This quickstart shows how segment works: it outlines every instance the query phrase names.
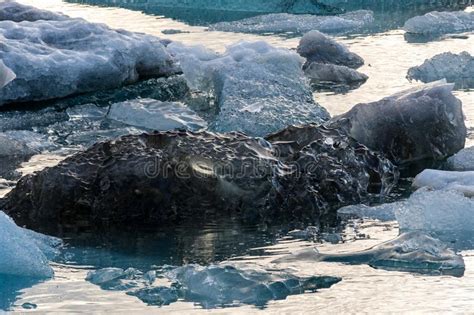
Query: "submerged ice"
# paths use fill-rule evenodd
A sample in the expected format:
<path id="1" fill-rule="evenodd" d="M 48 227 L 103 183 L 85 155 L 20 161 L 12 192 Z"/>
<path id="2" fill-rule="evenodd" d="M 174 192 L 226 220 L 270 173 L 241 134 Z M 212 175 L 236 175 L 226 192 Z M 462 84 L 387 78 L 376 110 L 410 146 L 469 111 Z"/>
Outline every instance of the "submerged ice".
<path id="1" fill-rule="evenodd" d="M 173 61 L 160 40 L 153 36 L 120 30 L 113 30 L 102 24 L 90 23 L 82 19 L 75 19 L 53 14 L 46 20 L 35 18 L 42 18 L 43 13 L 32 7 L 20 5 L 14 2 L 4 2 L 0 4 L 3 20 L 0 20 L 0 39 L 2 43 L 0 50 L 0 58 L 16 75 L 16 79 L 4 87 L 0 96 L 0 105 L 14 102 L 37 101 L 64 97 L 70 95 L 103 89 L 114 88 L 125 84 L 134 82 L 143 77 L 168 75 L 177 71 Z M 6 6 L 16 10 L 2 10 Z M 28 20 L 18 21 L 19 16 Z"/>
<path id="2" fill-rule="evenodd" d="M 333 16 L 308 15 L 281 13 L 270 14 L 247 18 L 242 20 L 227 22 L 222 22 L 211 25 L 208 29 L 212 30 L 232 32 L 253 33 L 261 34 L 268 33 L 286 34 L 291 33 L 296 34 L 302 34 L 314 30 L 318 30 L 325 33 L 338 34 L 359 31 L 371 25 L 374 21 L 373 12 L 366 10 L 359 10 Z"/>
<path id="3" fill-rule="evenodd" d="M 55 238 L 46 236 L 18 227 L 7 215 L 0 211 L 0 242 L 2 245 L 0 248 L 0 277 L 5 275 L 26 277 L 43 278 L 49 278 L 53 276 L 53 270 L 49 265 L 49 261 L 56 252 L 54 248 L 60 245 L 61 241 Z"/>
<path id="4" fill-rule="evenodd" d="M 314 102 L 310 88 L 302 70 L 303 59 L 293 52 L 285 49 L 276 48 L 264 42 L 240 42 L 228 47 L 225 53 L 217 54 L 202 47 L 189 47 L 176 43 L 171 43 L 167 49 L 178 59 L 185 76 L 191 88 L 208 93 L 215 98 L 217 105 L 215 117 L 210 125 L 211 129 L 219 132 L 238 131 L 254 136 L 262 136 L 284 128 L 289 125 L 314 122 L 319 123 L 326 121 L 329 117 L 328 112 L 322 107 Z"/>
<path id="5" fill-rule="evenodd" d="M 450 52 L 439 54 L 427 60 L 421 65 L 413 67 L 408 70 L 407 78 L 417 80 L 424 82 L 431 82 L 443 79 L 446 79 L 450 83 L 455 83 L 456 89 L 473 88 L 474 86 L 474 57 L 465 51 L 459 54 L 455 54 Z"/>
<path id="6" fill-rule="evenodd" d="M 244 304 L 263 306 L 270 301 L 284 299 L 288 296 L 308 292 L 314 292 L 319 289 L 328 288 L 342 279 L 329 276 L 321 276 L 301 277 L 282 271 L 269 271 L 261 269 L 228 265 L 211 265 L 206 267 L 192 264 L 174 268 L 160 275 L 172 283 L 170 287 L 155 282 L 156 272 L 152 271 L 144 273 L 132 268 L 125 270 L 118 268 L 105 268 L 90 272 L 86 279 L 100 286 L 104 289 L 125 291 L 129 295 L 135 296 L 149 305 L 167 305 L 180 300 L 198 303 L 205 308 L 211 308 Z"/>
<path id="7" fill-rule="evenodd" d="M 303 250 L 294 254 L 280 258 L 275 262 L 288 262 L 304 260 L 319 262 L 337 262 L 351 264 L 367 264 L 375 268 L 390 270 L 404 271 L 435 275 L 440 274 L 446 274 L 456 276 L 461 276 L 464 274 L 465 266 L 463 258 L 450 249 L 441 241 L 421 232 L 415 231 L 402 234 L 395 239 L 375 246 L 366 250 L 351 253 L 331 254 L 326 254 L 318 252 L 315 248 Z"/>

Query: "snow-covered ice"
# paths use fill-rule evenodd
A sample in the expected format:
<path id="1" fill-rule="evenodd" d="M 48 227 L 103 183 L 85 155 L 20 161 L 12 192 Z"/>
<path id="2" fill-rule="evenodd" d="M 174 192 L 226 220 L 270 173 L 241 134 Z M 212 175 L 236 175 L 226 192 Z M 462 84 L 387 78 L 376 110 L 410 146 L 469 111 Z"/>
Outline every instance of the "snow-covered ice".
<path id="1" fill-rule="evenodd" d="M 404 29 L 407 33 L 418 34 L 445 34 L 462 32 L 466 32 L 474 30 L 474 12 L 459 11 L 453 12 L 443 12 L 433 11 L 422 16 L 418 16 L 411 18 L 405 22 Z"/>
<path id="2" fill-rule="evenodd" d="M 305 34 L 302 38 L 297 48 L 297 52 L 303 57 L 307 59 L 307 64 L 312 62 L 321 63 L 325 63 L 350 67 L 355 69 L 360 67 L 364 64 L 364 60 L 358 55 L 352 52 L 344 45 L 318 31 L 312 31 Z"/>
<path id="3" fill-rule="evenodd" d="M 439 190 L 453 190 L 458 191 L 462 193 L 468 197 L 474 197 L 474 171 L 444 171 L 438 170 L 426 169 L 415 177 L 413 185 L 416 188 L 428 187 L 432 189 Z"/>
<path id="4" fill-rule="evenodd" d="M 465 51 L 459 54 L 455 54 L 450 52 L 439 54 L 429 59 L 425 60 L 423 64 L 418 66 L 413 67 L 408 70 L 407 78 L 421 81 L 425 83 L 445 79 L 450 83 L 455 83 L 456 89 L 473 88 L 474 86 L 474 57 Z"/>
<path id="5" fill-rule="evenodd" d="M 16 78 L 16 76 L 14 72 L 4 64 L 2 60 L 0 58 L 0 89 L 7 85 L 8 84 Z"/>
<path id="6" fill-rule="evenodd" d="M 0 23 L 0 58 L 16 75 L 16 79 L 3 88 L 0 98 L 0 105 L 13 102 L 37 101 L 63 97 L 74 94 L 118 87 L 125 84 L 134 82 L 143 77 L 171 75 L 177 71 L 176 65 L 158 38 L 148 35 L 120 30 L 113 30 L 102 24 L 91 23 L 79 18 L 63 18 L 57 19 L 14 22 L 20 16 L 30 16 L 36 14 L 42 14 L 32 7 L 24 6 L 12 2 L 7 4 L 13 6 L 17 5 L 18 10 L 9 15 L 9 11 L 3 11 L 3 19 Z M 22 15 L 21 11 L 30 13 Z"/>
<path id="7" fill-rule="evenodd" d="M 45 278 L 49 278 L 53 276 L 53 271 L 49 264 L 48 260 L 55 252 L 54 248 L 60 245 L 61 241 L 58 239 L 39 234 L 19 227 L 4 213 L 0 211 L 0 243 L 2 244 L 0 248 L 0 275 L 10 275 L 26 277 Z"/>
<path id="8" fill-rule="evenodd" d="M 374 21 L 373 12 L 368 10 L 358 10 L 334 16 L 308 15 L 310 14 L 299 15 L 284 13 L 279 13 L 263 15 L 247 18 L 242 20 L 227 22 L 222 22 L 211 25 L 208 29 L 213 30 L 230 32 L 253 33 L 261 34 L 266 33 L 289 34 L 287 33 L 302 34 L 314 30 L 318 30 L 325 33 L 340 34 L 359 31 L 371 25 Z"/>
<path id="9" fill-rule="evenodd" d="M 457 276 L 461 276 L 464 274 L 465 266 L 462 256 L 449 249 L 445 243 L 422 232 L 416 231 L 403 233 L 395 239 L 383 243 L 362 251 L 349 253 L 331 254 L 320 253 L 316 248 L 305 249 L 290 255 L 281 258 L 274 261 L 279 263 L 306 260 L 318 262 L 322 261 L 329 262 L 337 262 L 351 264 L 367 264 L 375 268 L 431 274 L 447 274 Z"/>
<path id="10" fill-rule="evenodd" d="M 192 110 L 182 103 L 176 102 L 163 102 L 152 99 L 137 99 L 110 105 L 110 110 L 107 116 L 109 118 L 133 126 L 162 131 L 180 129 L 184 129 L 194 131 L 202 129 L 207 127 L 207 123 Z"/>
<path id="11" fill-rule="evenodd" d="M 247 42 L 243 41 L 227 47 L 226 53 L 218 54 L 208 50 L 201 46 L 191 47 L 176 43 L 171 43 L 168 47 L 168 51 L 178 59 L 185 76 L 191 88 L 205 92 L 215 97 L 217 103 L 216 116 L 210 125 L 211 129 L 219 132 L 240 131 L 253 136 L 262 136 L 281 129 L 289 125 L 313 122 L 320 123 L 329 119 L 329 114 L 324 108 L 314 102 L 310 87 L 302 69 L 303 59 L 295 53 L 285 49 L 276 48 L 264 42 Z"/>
<path id="12" fill-rule="evenodd" d="M 448 169 L 455 171 L 474 171 L 474 146 L 466 148 L 465 148 L 449 158 L 448 157 L 447 164 Z"/>

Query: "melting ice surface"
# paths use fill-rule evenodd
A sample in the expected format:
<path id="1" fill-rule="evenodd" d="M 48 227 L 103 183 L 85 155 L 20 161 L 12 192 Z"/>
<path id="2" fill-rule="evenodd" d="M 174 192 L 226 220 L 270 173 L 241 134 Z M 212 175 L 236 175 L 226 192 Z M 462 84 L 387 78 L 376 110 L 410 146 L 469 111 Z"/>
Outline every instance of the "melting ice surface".
<path id="1" fill-rule="evenodd" d="M 432 189 L 441 190 L 452 190 L 457 191 L 462 193 L 468 197 L 474 197 L 474 171 L 455 172 L 448 171 L 444 171 L 427 169 L 415 177 L 413 184 L 414 188 L 428 187 Z"/>
<path id="2" fill-rule="evenodd" d="M 2 88 L 15 79 L 16 76 L 12 70 L 6 66 L 5 65 L 1 59 L 0 62 L 0 89 Z"/>
<path id="3" fill-rule="evenodd" d="M 329 254 L 320 253 L 315 249 L 309 249 L 278 259 L 277 262 L 287 262 L 303 260 L 335 262 L 339 262 L 353 264 L 367 264 L 373 267 L 391 270 L 407 271 L 432 274 L 449 274 L 457 276 L 462 276 L 464 272 L 465 266 L 463 258 L 452 250 L 447 248 L 446 244 L 421 232 L 408 232 L 401 235 L 395 239 L 375 246 L 369 249 L 353 253 Z"/>
<path id="4" fill-rule="evenodd" d="M 463 32 L 474 30 L 474 12 L 456 11 L 458 12 L 442 12 L 434 11 L 421 16 L 417 16 L 410 19 L 404 24 L 404 30 L 409 33 L 418 34 L 443 34 Z"/>
<path id="5" fill-rule="evenodd" d="M 314 102 L 310 88 L 302 70 L 303 59 L 295 53 L 287 50 L 273 47 L 264 41 L 258 42 L 242 42 L 229 46 L 224 54 L 217 54 L 201 46 L 191 47 L 176 43 L 168 45 L 168 51 L 179 60 L 181 67 L 188 82 L 192 88 L 207 92 L 215 97 L 218 107 L 216 116 L 211 125 L 211 129 L 219 132 L 240 131 L 252 136 L 263 136 L 292 124 L 300 124 L 312 122 L 321 123 L 329 118 L 328 112 L 318 104 Z"/>
<path id="6" fill-rule="evenodd" d="M 156 277 L 156 271 L 149 271 L 144 273 L 132 268 L 124 270 L 119 268 L 105 268 L 90 272 L 85 279 L 106 289 L 124 291 L 129 295 L 135 296 L 144 302 L 151 305 L 168 305 L 180 299 L 198 303 L 206 308 L 237 305 L 242 303 L 262 306 L 271 300 L 284 299 L 288 296 L 330 287 L 341 280 L 337 277 L 323 276 L 301 277 L 282 271 L 268 271 L 261 269 L 247 268 L 241 268 L 230 265 L 212 265 L 205 267 L 198 265 L 193 264 L 175 268 L 168 266 L 169 271 L 163 273 L 161 277 L 167 278 L 172 284 L 168 286 L 154 284 Z"/>
<path id="7" fill-rule="evenodd" d="M 457 153 L 448 159 L 447 164 L 447 165 L 450 170 L 457 171 L 474 171 L 474 145 L 473 147 L 469 147 L 462 150 Z"/>

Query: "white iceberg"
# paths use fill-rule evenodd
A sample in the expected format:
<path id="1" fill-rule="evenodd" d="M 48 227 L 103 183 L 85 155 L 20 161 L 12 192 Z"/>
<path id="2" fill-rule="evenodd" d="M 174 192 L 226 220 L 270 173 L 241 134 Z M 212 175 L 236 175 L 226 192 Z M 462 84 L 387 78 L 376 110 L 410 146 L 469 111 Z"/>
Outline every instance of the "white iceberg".
<path id="1" fill-rule="evenodd" d="M 411 18 L 405 22 L 403 29 L 408 33 L 425 35 L 432 34 L 445 34 L 462 32 L 466 32 L 474 30 L 474 12 L 459 11 L 453 12 L 443 12 L 433 11 L 422 16 L 418 16 Z"/>
<path id="2" fill-rule="evenodd" d="M 207 123 L 192 110 L 182 103 L 176 102 L 163 102 L 152 99 L 139 99 L 113 104 L 112 103 L 107 118 L 115 120 L 133 126 L 161 131 L 165 131 L 179 129 L 184 129 L 194 131 L 202 129 L 207 127 Z"/>
<path id="3" fill-rule="evenodd" d="M 462 172 L 454 171 L 444 171 L 438 170 L 426 169 L 415 177 L 413 184 L 414 187 L 417 188 L 427 187 L 431 189 L 440 190 L 453 190 L 458 191 L 462 193 L 468 197 L 474 197 L 474 171 L 466 171 Z"/>
<path id="4" fill-rule="evenodd" d="M 426 83 L 444 79 L 450 83 L 455 83 L 456 89 L 473 88 L 474 86 L 474 57 L 465 51 L 459 54 L 455 54 L 450 52 L 439 54 L 427 60 L 421 65 L 413 67 L 408 70 L 407 78 L 421 81 Z"/>
<path id="5" fill-rule="evenodd" d="M 62 243 L 59 239 L 42 235 L 19 227 L 7 215 L 0 211 L 0 242 L 2 245 L 0 248 L 0 275 L 11 275 L 24 277 L 45 278 L 49 278 L 53 276 L 53 271 L 49 264 L 48 258 L 53 258 L 50 256 L 57 252 L 53 249 Z"/>
<path id="6" fill-rule="evenodd" d="M 466 148 L 465 148 L 449 158 L 448 158 L 447 162 L 447 166 L 450 170 L 457 171 L 474 171 L 474 146 Z"/>
<path id="7" fill-rule="evenodd" d="M 209 93 L 215 98 L 218 107 L 213 110 L 216 114 L 210 128 L 218 132 L 239 131 L 254 136 L 262 136 L 281 129 L 289 125 L 301 124 L 313 122 L 320 123 L 329 119 L 329 114 L 324 108 L 314 102 L 312 92 L 302 70 L 303 59 L 295 53 L 285 49 L 276 48 L 264 42 L 240 42 L 228 47 L 225 53 L 217 54 L 202 47 L 188 47 L 178 43 L 171 43 L 168 47 L 168 51 L 178 59 L 185 76 L 191 88 Z"/>
<path id="8" fill-rule="evenodd" d="M 159 38 L 153 36 L 121 30 L 113 30 L 102 24 L 90 23 L 82 19 L 65 18 L 57 19 L 14 22 L 18 12 L 9 17 L 8 12 L 3 12 L 3 21 L 0 21 L 0 58 L 16 75 L 16 79 L 2 89 L 0 96 L 0 105 L 15 102 L 35 101 L 59 98 L 74 94 L 118 87 L 124 84 L 135 82 L 139 79 L 145 77 L 170 75 L 178 70 Z M 13 6 L 17 5 L 19 11 L 26 10 L 33 14 L 37 9 L 12 2 L 7 4 Z"/>
<path id="9" fill-rule="evenodd" d="M 344 45 L 318 31 L 311 31 L 304 35 L 299 44 L 297 50 L 298 54 L 307 59 L 307 64 L 314 62 L 318 63 L 339 65 L 341 66 L 345 66 L 356 69 L 360 67 L 364 64 L 364 60 L 358 55 L 352 52 Z"/>
<path id="10" fill-rule="evenodd" d="M 325 33 L 339 34 L 359 31 L 366 27 L 370 26 L 374 21 L 373 12 L 368 10 L 358 10 L 334 16 L 309 15 L 311 14 L 298 15 L 285 13 L 266 14 L 235 21 L 212 24 L 208 29 L 213 30 L 230 32 L 253 33 L 261 34 L 266 33 L 288 34 L 286 33 L 302 34 L 314 30 L 318 30 Z"/>

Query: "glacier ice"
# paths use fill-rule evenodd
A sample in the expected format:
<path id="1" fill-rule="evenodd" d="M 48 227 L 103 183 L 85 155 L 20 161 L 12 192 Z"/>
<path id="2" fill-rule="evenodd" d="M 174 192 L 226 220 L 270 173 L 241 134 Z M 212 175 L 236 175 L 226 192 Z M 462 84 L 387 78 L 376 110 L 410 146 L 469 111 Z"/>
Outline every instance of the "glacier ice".
<path id="1" fill-rule="evenodd" d="M 102 24 L 90 23 L 82 19 L 67 18 L 16 22 L 11 20 L 18 17 L 19 12 L 14 12 L 11 17 L 6 10 L 3 14 L 4 21 L 0 21 L 0 58 L 16 75 L 16 79 L 2 89 L 0 96 L 0 105 L 8 103 L 53 99 L 96 90 L 113 88 L 136 81 L 140 78 L 145 77 L 169 75 L 177 71 L 176 65 L 158 38 L 148 35 L 120 30 L 113 30 Z M 8 2 L 10 6 L 18 5 L 18 11 L 27 11 L 32 15 L 36 8 L 19 5 L 14 2 Z"/>
<path id="2" fill-rule="evenodd" d="M 465 32 L 474 30 L 474 12 L 459 11 L 451 12 L 443 12 L 433 11 L 422 16 L 418 16 L 411 18 L 405 22 L 404 29 L 407 33 L 418 34 L 447 34 L 452 33 Z"/>
<path id="3" fill-rule="evenodd" d="M 8 84 L 16 78 L 16 76 L 14 72 L 4 64 L 2 60 L 0 58 L 0 89 L 7 85 Z"/>
<path id="4" fill-rule="evenodd" d="M 360 67 L 364 64 L 364 60 L 358 55 L 352 52 L 344 45 L 318 31 L 312 31 L 305 34 L 302 38 L 297 48 L 298 54 L 307 59 L 307 64 L 314 62 L 319 63 L 325 63 L 349 67 L 355 69 Z"/>
<path id="5" fill-rule="evenodd" d="M 2 245 L 0 248 L 0 275 L 11 275 L 24 277 L 45 278 L 49 278 L 53 276 L 53 270 L 49 265 L 48 258 L 52 258 L 55 252 L 54 248 L 61 244 L 60 240 L 55 238 L 43 235 L 18 227 L 7 215 L 0 211 L 0 242 Z"/>
<path id="6" fill-rule="evenodd" d="M 448 170 L 449 169 L 455 171 L 474 171 L 474 146 L 466 148 L 465 148 L 460 151 L 454 155 L 448 158 L 447 163 Z"/>
<path id="7" fill-rule="evenodd" d="M 474 197 L 474 171 L 465 171 L 461 172 L 457 171 L 445 171 L 429 169 L 426 169 L 415 177 L 412 185 L 416 188 L 429 187 L 430 189 L 441 190 L 453 190 L 458 191 L 462 193 L 468 197 Z"/>
<path id="8" fill-rule="evenodd" d="M 284 13 L 278 13 L 256 16 L 236 21 L 222 22 L 210 25 L 209 29 L 212 30 L 232 32 L 253 33 L 262 34 L 266 33 L 289 34 L 287 33 L 302 34 L 313 30 L 317 30 L 325 33 L 338 34 L 354 32 L 359 31 L 371 25 L 374 21 L 373 12 L 368 10 L 358 10 L 334 16 L 322 16 L 305 14 L 299 15 Z"/>
<path id="9" fill-rule="evenodd" d="M 168 47 L 168 51 L 178 59 L 185 76 L 191 88 L 202 91 L 214 96 L 217 102 L 216 115 L 209 128 L 219 132 L 238 131 L 254 136 L 262 136 L 281 129 L 289 125 L 313 122 L 320 123 L 329 119 L 329 114 L 324 108 L 314 102 L 310 88 L 302 70 L 303 59 L 293 52 L 285 49 L 276 48 L 264 42 L 247 42 L 243 41 L 229 46 L 224 54 L 218 54 L 208 50 L 201 46 L 191 47 L 176 43 L 171 43 Z"/>
<path id="10" fill-rule="evenodd" d="M 69 18 L 62 14 L 39 9 L 34 7 L 21 4 L 15 1 L 10 1 L 6 1 L 0 2 L 0 21 L 3 21 L 7 20 L 15 22 L 29 21 L 32 22 L 40 20 L 65 20 Z"/>
<path id="11" fill-rule="evenodd" d="M 300 294 L 330 287 L 341 280 L 339 277 L 323 276 L 300 277 L 287 272 L 275 270 L 269 271 L 257 267 L 235 266 L 229 264 L 221 265 L 211 265 L 206 267 L 194 264 L 177 267 L 171 267 L 159 276 L 172 283 L 170 287 L 149 280 L 149 274 L 157 274 L 154 270 L 144 273 L 133 268 L 125 270 L 118 268 L 107 268 L 91 271 L 85 279 L 102 287 L 102 289 L 124 291 L 129 295 L 134 296 L 148 304 L 158 306 L 171 304 L 179 299 L 186 301 L 198 303 L 205 308 L 211 308 L 244 304 L 263 306 L 269 301 L 283 299 L 290 295 Z"/>
<path id="12" fill-rule="evenodd" d="M 163 102 L 152 99 L 139 99 L 113 104 L 112 104 L 106 118 L 115 120 L 130 125 L 155 130 L 164 131 L 178 129 L 185 129 L 193 131 L 203 129 L 207 127 L 207 123 L 192 110 L 182 103 L 176 102 Z"/>
<path id="13" fill-rule="evenodd" d="M 391 221 L 396 220 L 395 212 L 394 208 L 394 204 L 389 203 L 387 204 L 383 204 L 375 206 L 369 206 L 361 204 L 357 205 L 351 205 L 340 208 L 337 212 L 339 217 L 352 217 L 376 219 L 382 221 Z"/>
<path id="14" fill-rule="evenodd" d="M 343 66 L 331 64 L 327 64 L 312 62 L 304 68 L 304 74 L 310 79 L 312 87 L 321 88 L 338 86 L 350 88 L 353 87 L 357 87 L 363 83 L 368 79 L 368 76 L 353 69 L 346 66 Z"/>
<path id="15" fill-rule="evenodd" d="M 322 261 L 329 262 L 337 262 L 351 264 L 367 264 L 375 268 L 390 270 L 403 271 L 437 275 L 442 274 L 457 276 L 463 276 L 465 269 L 465 265 L 462 256 L 449 249 L 445 243 L 422 232 L 416 231 L 403 233 L 395 239 L 383 243 L 362 251 L 336 254 L 326 254 L 318 252 L 315 248 L 302 250 L 293 254 L 278 259 L 274 262 L 289 262 L 305 260 L 318 262 Z"/>
<path id="16" fill-rule="evenodd" d="M 455 54 L 450 52 L 439 54 L 427 60 L 421 65 L 413 67 L 408 70 L 407 78 L 417 80 L 424 82 L 431 82 L 443 79 L 446 79 L 450 83 L 455 83 L 455 88 L 459 89 L 470 88 L 474 88 L 474 57 L 465 51 L 459 54 Z"/>
<path id="17" fill-rule="evenodd" d="M 39 153 L 44 150 L 52 148 L 54 145 L 48 141 L 47 137 L 32 131 L 23 130 L 19 131 L 12 131 L 0 132 L 0 157 L 15 156 L 30 156 L 34 154 Z"/>
<path id="18" fill-rule="evenodd" d="M 454 86 L 443 81 L 438 81 L 403 91 L 375 102 L 364 104 L 358 104 L 346 113 L 332 119 L 331 124 L 337 128 L 345 128 L 350 135 L 358 141 L 371 149 L 385 153 L 390 160 L 403 167 L 421 165 L 425 161 L 442 160 L 464 148 L 467 133 L 461 101 L 454 96 L 452 92 Z"/>

